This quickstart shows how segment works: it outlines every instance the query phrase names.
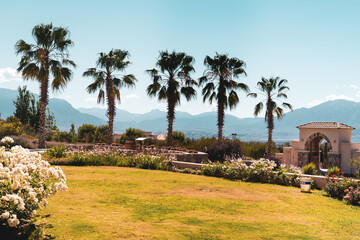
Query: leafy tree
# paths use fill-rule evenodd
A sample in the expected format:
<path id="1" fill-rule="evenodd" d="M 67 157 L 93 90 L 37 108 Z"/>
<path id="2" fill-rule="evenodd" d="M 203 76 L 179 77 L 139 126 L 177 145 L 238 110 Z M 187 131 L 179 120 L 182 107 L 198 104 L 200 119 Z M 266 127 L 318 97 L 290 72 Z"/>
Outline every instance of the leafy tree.
<path id="1" fill-rule="evenodd" d="M 158 69 L 154 68 L 147 71 L 150 75 L 153 82 L 147 87 L 147 94 L 151 97 L 157 96 L 158 100 L 163 101 L 161 100 L 167 101 L 167 118 L 168 122 L 167 145 L 172 145 L 173 141 L 173 124 L 175 117 L 175 109 L 177 105 L 180 105 L 180 94 L 184 95 L 187 101 L 190 101 L 191 99 L 196 97 L 196 92 L 193 86 L 198 85 L 196 81 L 191 78 L 190 74 L 195 72 L 193 65 L 195 61 L 193 57 L 182 52 L 178 53 L 174 51 L 171 54 L 167 51 L 161 51 L 156 66 Z"/>
<path id="2" fill-rule="evenodd" d="M 94 134 L 95 142 L 102 143 L 106 142 L 108 137 L 108 129 L 109 129 L 107 125 L 105 125 L 97 127 Z"/>
<path id="3" fill-rule="evenodd" d="M 64 88 L 72 76 L 72 71 L 65 66 L 77 67 L 72 60 L 68 59 L 68 47 L 72 46 L 73 42 L 68 38 L 69 34 L 68 29 L 61 27 L 55 27 L 51 24 L 41 24 L 33 27 L 32 34 L 36 44 L 30 44 L 22 40 L 17 41 L 15 47 L 17 55 L 21 54 L 22 56 L 17 70 L 20 72 L 25 80 L 37 80 L 40 84 L 40 118 L 38 130 L 39 138 L 39 148 L 45 148 L 46 126 L 46 108 L 48 104 L 48 99 L 49 81 L 52 77 L 51 86 L 53 91 Z"/>
<path id="4" fill-rule="evenodd" d="M 144 131 L 143 131 L 139 129 L 131 128 L 127 128 L 124 134 L 121 135 L 120 139 L 120 143 L 124 144 L 126 139 L 129 138 L 133 138 L 144 137 L 145 135 Z"/>
<path id="5" fill-rule="evenodd" d="M 173 134 L 173 140 L 175 144 L 179 146 L 183 146 L 187 144 L 188 143 L 188 139 L 186 138 L 185 134 L 179 131 L 174 131 Z"/>
<path id="6" fill-rule="evenodd" d="M 130 74 L 120 76 L 119 73 L 124 71 L 131 63 L 127 60 L 130 56 L 128 52 L 123 50 L 115 49 L 116 50 L 111 50 L 108 54 L 101 52 L 98 59 L 96 63 L 96 68 L 89 68 L 85 73 L 84 71 L 83 76 L 93 78 L 95 81 L 86 88 L 89 93 L 93 93 L 99 90 L 98 99 L 97 98 L 98 103 L 104 103 L 106 98 L 108 109 L 107 108 L 108 123 L 108 133 L 107 144 L 111 144 L 113 141 L 113 124 L 114 118 L 116 114 L 116 100 L 120 101 L 120 89 L 123 87 L 133 87 L 137 81 L 134 75 Z"/>
<path id="7" fill-rule="evenodd" d="M 215 100 L 217 104 L 217 112 L 218 140 L 219 144 L 223 139 L 223 130 L 225 113 L 225 109 L 230 108 L 230 110 L 234 109 L 239 102 L 239 98 L 236 90 L 242 90 L 248 92 L 249 88 L 246 84 L 238 82 L 235 79 L 242 75 L 246 75 L 244 68 L 246 63 L 236 58 L 230 58 L 225 54 L 220 55 L 217 52 L 214 58 L 207 56 L 205 57 L 204 64 L 207 68 L 204 73 L 199 82 L 203 86 L 202 93 L 204 102 L 208 99 L 211 105 Z"/>
<path id="8" fill-rule="evenodd" d="M 35 100 L 35 96 L 34 95 L 30 93 L 30 92 L 25 85 L 23 88 L 19 87 L 18 90 L 19 95 L 17 96 L 16 100 L 13 101 L 15 107 L 14 116 L 18 118 L 23 125 L 25 125 L 29 124 L 33 129 L 34 132 L 37 128 L 39 120 L 39 103 Z"/>
<path id="9" fill-rule="evenodd" d="M 78 128 L 78 137 L 80 142 L 93 143 L 94 141 L 94 137 L 96 129 L 96 126 L 95 126 L 91 124 L 84 124 Z"/>
<path id="10" fill-rule="evenodd" d="M 39 101 L 36 101 L 34 95 L 32 95 L 30 100 L 29 113 L 29 122 L 30 126 L 34 128 L 35 130 L 39 130 L 38 129 L 40 118 L 40 105 Z"/>
<path id="11" fill-rule="evenodd" d="M 74 123 L 72 123 L 71 126 L 69 133 L 71 135 L 72 141 L 73 142 L 77 141 L 76 140 L 76 132 Z"/>
<path id="12" fill-rule="evenodd" d="M 283 108 L 275 101 L 281 101 L 281 105 L 286 108 L 292 111 L 292 105 L 281 100 L 287 98 L 287 94 L 285 94 L 285 91 L 289 90 L 289 87 L 285 85 L 288 81 L 279 77 L 267 79 L 263 77 L 262 80 L 257 83 L 258 88 L 260 92 L 258 93 L 250 93 L 247 95 L 253 97 L 257 98 L 258 94 L 264 96 L 264 99 L 255 106 L 254 113 L 255 117 L 259 115 L 261 111 L 264 107 L 264 102 L 266 107 L 265 118 L 265 122 L 267 122 L 268 133 L 267 152 L 267 157 L 271 156 L 273 143 L 272 140 L 272 134 L 274 127 L 274 113 L 280 121 L 283 116 L 284 112 Z"/>
<path id="13" fill-rule="evenodd" d="M 54 113 L 50 112 L 51 111 L 47 108 L 46 126 L 46 139 L 48 140 L 52 140 L 55 135 L 56 135 L 59 130 L 57 126 L 56 127 L 56 122 L 55 118 Z"/>
<path id="14" fill-rule="evenodd" d="M 22 124 L 28 124 L 30 120 L 30 108 L 31 94 L 29 90 L 27 90 L 27 86 L 24 86 L 22 89 L 19 85 L 18 90 L 18 94 L 19 94 L 16 99 L 16 100 L 13 101 L 14 107 L 15 105 L 15 110 L 13 114 L 15 117 L 19 119 Z"/>

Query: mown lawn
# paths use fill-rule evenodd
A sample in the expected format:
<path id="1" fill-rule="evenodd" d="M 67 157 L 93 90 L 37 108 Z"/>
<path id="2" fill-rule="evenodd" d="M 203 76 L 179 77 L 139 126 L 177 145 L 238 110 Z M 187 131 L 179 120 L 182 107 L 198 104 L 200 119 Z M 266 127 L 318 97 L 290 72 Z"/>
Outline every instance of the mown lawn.
<path id="1" fill-rule="evenodd" d="M 298 188 L 278 186 L 274 185 L 236 182 L 210 177 L 183 174 L 170 172 L 113 167 L 73 167 L 63 166 L 62 168 L 67 176 L 69 191 L 58 193 L 49 199 L 49 204 L 42 212 L 43 217 L 38 221 L 47 223 L 48 227 L 44 231 L 59 240 L 64 239 L 170 239 L 360 239 L 360 208 L 347 205 L 339 201 L 323 196 L 321 191 L 316 191 L 311 194 L 301 193 Z"/>

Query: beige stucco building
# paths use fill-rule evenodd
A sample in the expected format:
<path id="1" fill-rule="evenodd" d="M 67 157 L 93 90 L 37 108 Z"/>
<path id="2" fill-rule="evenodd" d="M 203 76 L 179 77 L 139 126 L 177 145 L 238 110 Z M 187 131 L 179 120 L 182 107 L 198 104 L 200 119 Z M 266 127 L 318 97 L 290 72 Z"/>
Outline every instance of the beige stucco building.
<path id="1" fill-rule="evenodd" d="M 291 147 L 285 147 L 282 154 L 275 155 L 282 160 L 282 163 L 289 165 L 302 166 L 308 163 L 313 162 L 316 166 L 321 168 L 322 164 L 320 161 L 321 152 L 320 147 L 321 142 L 326 141 L 328 146 L 328 166 L 339 166 L 343 171 L 345 173 L 351 174 L 355 172 L 354 169 L 350 168 L 349 163 L 350 159 L 360 157 L 360 143 L 352 143 L 351 138 L 352 132 L 355 128 L 345 124 L 337 122 L 311 122 L 296 127 L 299 129 L 299 140 L 291 141 Z"/>

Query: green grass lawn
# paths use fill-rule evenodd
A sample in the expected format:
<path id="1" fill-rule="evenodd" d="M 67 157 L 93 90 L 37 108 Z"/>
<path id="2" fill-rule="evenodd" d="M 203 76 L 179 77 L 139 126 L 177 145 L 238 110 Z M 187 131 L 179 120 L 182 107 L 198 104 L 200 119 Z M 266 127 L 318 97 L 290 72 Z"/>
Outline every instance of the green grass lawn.
<path id="1" fill-rule="evenodd" d="M 62 166 L 68 180 L 69 191 L 58 193 L 49 199 L 49 205 L 41 212 L 44 217 L 38 220 L 47 223 L 49 227 L 45 229 L 46 233 L 50 234 L 58 240 L 63 239 L 170 239 L 360 239 L 360 208 L 347 205 L 337 200 L 323 196 L 321 191 L 315 191 L 311 194 L 301 193 L 298 188 L 288 187 L 266 184 L 235 182 L 217 178 L 168 172 L 114 167 L 74 167 Z"/>

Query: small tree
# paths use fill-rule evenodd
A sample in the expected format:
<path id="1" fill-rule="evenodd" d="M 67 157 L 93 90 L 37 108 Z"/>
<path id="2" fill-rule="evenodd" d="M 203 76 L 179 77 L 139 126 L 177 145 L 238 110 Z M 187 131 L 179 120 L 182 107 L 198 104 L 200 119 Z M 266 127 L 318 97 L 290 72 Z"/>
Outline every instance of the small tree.
<path id="1" fill-rule="evenodd" d="M 52 140 L 55 135 L 56 135 L 59 130 L 57 126 L 56 127 L 56 122 L 55 117 L 53 112 L 49 112 L 51 111 L 48 109 L 47 109 L 46 126 L 46 140 Z"/>
<path id="2" fill-rule="evenodd" d="M 122 135 L 121 135 L 120 139 L 120 143 L 124 144 L 126 139 L 129 138 L 133 138 L 144 137 L 145 135 L 144 131 L 143 131 L 139 129 L 131 128 L 127 128 L 124 134 Z"/>
<path id="3" fill-rule="evenodd" d="M 30 109 L 31 95 L 29 90 L 27 90 L 27 86 L 22 87 L 24 88 L 18 87 L 18 95 L 16 99 L 17 100 L 13 100 L 13 103 L 15 107 L 14 116 L 19 119 L 22 124 L 28 124 L 30 120 Z"/>
<path id="4" fill-rule="evenodd" d="M 91 124 L 84 124 L 78 128 L 78 138 L 80 142 L 93 143 L 94 141 L 94 137 L 96 129 L 96 126 L 95 126 Z"/>
<path id="5" fill-rule="evenodd" d="M 352 159 L 350 161 L 350 167 L 354 168 L 356 169 L 355 174 L 356 177 L 359 178 L 360 178 L 360 157 Z"/>
<path id="6" fill-rule="evenodd" d="M 183 133 L 179 131 L 173 131 L 173 140 L 175 144 L 175 145 L 182 146 L 186 145 L 188 141 L 186 140 L 188 140 L 184 134 L 185 133 Z"/>
<path id="7" fill-rule="evenodd" d="M 23 125 L 29 125 L 33 128 L 32 132 L 37 130 L 40 114 L 39 113 L 39 102 L 35 100 L 35 96 L 34 95 L 30 93 L 30 92 L 25 85 L 23 88 L 19 87 L 18 90 L 18 94 L 17 98 L 13 101 L 15 107 L 14 116 L 18 118 Z"/>
<path id="8" fill-rule="evenodd" d="M 95 142 L 100 143 L 105 143 L 107 140 L 108 135 L 108 131 L 109 129 L 107 125 L 105 125 L 97 127 L 94 134 Z"/>
<path id="9" fill-rule="evenodd" d="M 73 122 L 71 125 L 71 127 L 69 133 L 70 133 L 72 140 L 72 142 L 76 142 L 76 132 L 75 127 Z"/>

